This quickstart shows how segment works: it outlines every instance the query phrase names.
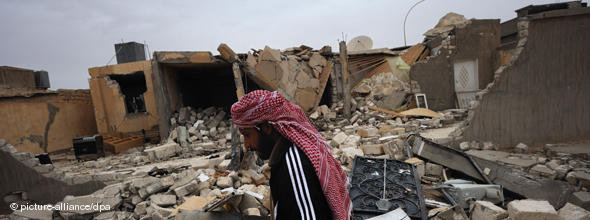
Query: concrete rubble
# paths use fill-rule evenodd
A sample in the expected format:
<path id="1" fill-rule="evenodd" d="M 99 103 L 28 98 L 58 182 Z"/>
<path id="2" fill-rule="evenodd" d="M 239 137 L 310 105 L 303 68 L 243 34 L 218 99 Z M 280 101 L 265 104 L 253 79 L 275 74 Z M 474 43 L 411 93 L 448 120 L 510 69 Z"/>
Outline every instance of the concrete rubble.
<path id="1" fill-rule="evenodd" d="M 63 201 L 71 204 L 97 200 L 116 208 L 107 213 L 89 212 L 59 212 L 65 218 L 92 216 L 97 219 L 116 216 L 137 219 L 166 217 L 193 196 L 200 198 L 221 198 L 228 195 L 228 189 L 241 190 L 261 196 L 257 198 L 245 193 L 232 211 L 244 215 L 267 216 L 270 212 L 270 189 L 268 185 L 268 176 L 263 174 L 266 164 L 256 164 L 248 170 L 228 171 L 231 132 L 229 119 L 222 109 L 216 108 L 194 109 L 187 107 L 180 110 L 171 120 L 175 126 L 167 139 L 161 145 L 149 145 L 132 149 L 124 154 L 113 155 L 95 160 L 78 162 L 72 160 L 71 155 L 55 155 L 55 164 L 37 168 L 40 172 L 52 171 L 45 175 L 61 178 L 72 183 L 91 181 L 101 181 L 111 185 L 86 196 L 67 196 Z M 446 119 L 442 126 L 423 126 L 440 119 L 405 117 L 394 117 L 385 113 L 369 109 L 374 103 L 367 98 L 357 97 L 352 121 L 343 118 L 341 101 L 330 107 L 323 105 L 314 108 L 309 114 L 312 122 L 332 146 L 334 155 L 341 163 L 345 171 L 350 171 L 355 156 L 369 156 L 377 158 L 395 158 L 415 165 L 424 185 L 442 183 L 447 176 L 444 171 L 449 168 L 416 158 L 408 158 L 404 142 L 410 133 L 426 133 L 439 129 L 445 129 L 464 118 L 464 112 L 455 110 L 439 112 Z M 494 143 L 460 143 L 457 149 L 465 150 L 468 154 L 488 158 L 539 177 L 567 181 L 583 190 L 587 189 L 587 163 L 582 160 L 570 158 L 562 154 L 557 157 L 538 151 L 528 155 L 515 148 L 513 152 L 495 151 L 493 147 L 482 148 Z M 470 206 L 469 216 L 473 219 L 489 219 L 518 218 L 557 217 L 559 209 L 560 215 L 579 216 L 580 211 L 590 203 L 586 191 L 575 193 L 577 200 L 562 209 L 554 208 L 546 202 L 525 200 L 511 202 L 504 208 L 486 201 L 474 201 Z M 24 163 L 38 167 L 32 154 L 18 152 L 7 144 L 1 147 Z M 426 194 L 426 198 L 446 202 L 443 197 Z M 453 134 L 451 130 L 437 140 L 449 139 Z M 179 134 L 186 130 L 186 136 Z M 78 167 L 85 167 L 83 173 Z"/>
<path id="2" fill-rule="evenodd" d="M 415 167 L 422 191 L 420 195 L 426 201 L 428 219 L 590 219 L 590 150 L 573 146 L 580 143 L 535 143 L 519 139 L 511 140 L 511 144 L 501 144 L 494 140 L 470 138 L 464 133 L 473 121 L 475 111 L 494 84 L 490 83 L 485 89 L 478 91 L 467 105 L 436 111 L 426 108 L 418 108 L 416 95 L 421 93 L 420 84 L 412 79 L 401 80 L 393 71 L 372 75 L 354 76 L 358 82 L 350 91 L 353 97 L 347 107 L 337 94 L 338 90 L 334 70 L 341 67 L 331 47 L 326 46 L 318 50 L 302 45 L 281 50 L 268 47 L 232 57 L 235 66 L 263 89 L 279 91 L 288 101 L 296 103 L 304 110 L 313 125 L 331 146 L 333 155 L 340 163 L 344 171 L 350 174 L 356 156 L 403 161 Z M 238 215 L 268 217 L 272 211 L 270 184 L 270 169 L 268 162 L 255 158 L 242 163 L 239 170 L 232 170 L 232 143 L 242 146 L 244 138 L 231 132 L 232 127 L 228 106 L 184 106 L 171 111 L 164 120 L 169 126 L 158 144 L 149 143 L 119 153 L 93 159 L 77 160 L 73 149 L 49 153 L 54 164 L 42 164 L 35 154 L 19 151 L 4 139 L 0 139 L 1 156 L 17 162 L 19 168 L 34 170 L 40 176 L 67 186 L 88 186 L 85 192 L 72 192 L 48 204 L 59 205 L 81 205 L 95 203 L 110 207 L 108 211 L 90 210 L 30 211 L 9 213 L 0 219 L 168 219 L 193 211 L 198 212 L 219 211 Z M 449 12 L 431 29 L 424 34 L 425 42 L 415 47 L 404 47 L 395 53 L 400 56 L 422 47 L 410 63 L 398 63 L 398 68 L 409 70 L 414 63 L 422 64 L 456 52 L 457 31 L 480 21 Z M 529 18 L 520 18 L 514 21 L 516 42 L 512 57 L 497 70 L 490 80 L 497 80 L 503 70 L 513 64 L 527 42 Z M 36 201 L 26 192 L 15 191 L 2 196 L 4 202 L 22 204 Z M 451 181 L 468 181 L 470 186 L 455 187 L 462 200 L 453 200 L 442 184 Z M 446 151 L 432 148 L 424 148 L 424 142 L 434 143 L 445 147 Z M 428 113 L 423 115 L 401 114 L 406 110 L 420 110 Z M 548 192 L 559 194 L 554 198 L 543 197 Z M 436 44 L 432 50 L 424 49 L 429 43 Z M 434 159 L 426 157 L 427 153 L 440 156 Z M 419 145 L 414 137 L 426 139 Z M 325 92 L 330 82 L 336 87 Z M 330 96 L 330 101 L 323 100 L 322 95 Z M 344 112 L 349 106 L 351 112 Z M 493 185 L 497 188 L 484 188 Z"/>

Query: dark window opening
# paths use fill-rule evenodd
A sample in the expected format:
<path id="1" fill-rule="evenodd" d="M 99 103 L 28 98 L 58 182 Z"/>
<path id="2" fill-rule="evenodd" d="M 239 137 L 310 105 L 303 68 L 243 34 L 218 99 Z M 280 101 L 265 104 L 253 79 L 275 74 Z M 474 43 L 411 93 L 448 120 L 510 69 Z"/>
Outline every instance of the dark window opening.
<path id="1" fill-rule="evenodd" d="M 126 112 L 129 114 L 139 113 L 146 112 L 145 102 L 144 98 L 144 94 L 147 90 L 146 85 L 145 74 L 141 71 L 132 74 L 120 75 L 109 75 L 110 79 L 115 80 L 119 84 L 120 90 L 124 97 Z"/>
<path id="2" fill-rule="evenodd" d="M 333 97 L 333 89 L 331 81 L 332 80 L 331 77 L 330 77 L 327 82 L 320 101 L 319 105 L 327 105 L 328 107 L 332 106 Z"/>

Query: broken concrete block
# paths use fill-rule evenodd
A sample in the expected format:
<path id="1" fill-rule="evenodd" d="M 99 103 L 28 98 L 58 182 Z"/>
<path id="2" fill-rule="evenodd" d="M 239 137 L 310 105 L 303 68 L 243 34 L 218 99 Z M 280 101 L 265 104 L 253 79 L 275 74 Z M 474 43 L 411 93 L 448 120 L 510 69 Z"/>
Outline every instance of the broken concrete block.
<path id="1" fill-rule="evenodd" d="M 203 197 L 207 197 L 211 192 L 212 190 L 208 188 L 205 188 L 199 191 L 199 196 Z"/>
<path id="2" fill-rule="evenodd" d="M 198 191 L 199 187 L 199 185 L 196 180 L 192 180 L 187 184 L 183 186 L 178 187 L 173 190 L 175 194 L 179 197 L 185 196 L 191 193 Z"/>
<path id="3" fill-rule="evenodd" d="M 590 211 L 584 209 L 580 207 L 570 203 L 566 203 L 566 205 L 560 209 L 559 208 L 558 214 L 562 219 L 573 220 L 590 220 Z"/>
<path id="4" fill-rule="evenodd" d="M 164 186 L 160 180 L 156 181 L 155 181 L 145 187 L 140 189 L 138 192 L 139 196 L 143 199 L 144 199 L 151 195 L 162 191 L 166 189 L 167 188 L 165 185 Z"/>
<path id="5" fill-rule="evenodd" d="M 511 219 L 528 220 L 536 220 L 541 219 L 554 220 L 558 220 L 559 218 L 556 211 L 550 203 L 546 201 L 531 200 L 525 199 L 527 200 L 515 200 L 509 203 L 507 207 L 509 216 Z"/>
<path id="6" fill-rule="evenodd" d="M 262 199 L 258 199 L 260 203 L 268 209 L 270 210 L 271 206 L 271 202 L 270 201 L 271 195 L 270 186 L 266 185 L 259 185 L 258 187 L 257 185 L 256 193 L 257 193 L 263 196 L 263 198 Z"/>
<path id="7" fill-rule="evenodd" d="M 265 61 L 280 62 L 281 60 L 281 55 L 280 50 L 276 49 L 273 49 L 268 46 L 264 46 L 266 47 L 260 52 L 258 62 Z"/>
<path id="8" fill-rule="evenodd" d="M 318 111 L 315 111 L 311 114 L 310 114 L 309 118 L 313 120 L 317 120 L 318 119 L 320 114 L 319 113 Z"/>
<path id="9" fill-rule="evenodd" d="M 358 148 L 352 147 L 341 148 L 342 152 L 340 160 L 342 164 L 343 163 L 351 165 L 354 161 L 355 156 L 364 156 L 364 152 Z"/>
<path id="10" fill-rule="evenodd" d="M 522 143 L 520 143 L 516 145 L 515 148 L 516 152 L 523 153 L 529 152 L 528 151 L 528 146 Z"/>
<path id="11" fill-rule="evenodd" d="M 424 169 L 425 175 L 433 176 L 438 177 L 442 177 L 442 175 L 443 167 L 440 165 L 432 163 L 426 163 Z"/>
<path id="12" fill-rule="evenodd" d="M 379 131 L 378 129 L 373 127 L 368 127 L 370 128 L 362 128 L 358 130 L 357 129 L 357 133 L 360 137 L 364 138 L 373 137 L 378 137 L 379 135 Z"/>
<path id="13" fill-rule="evenodd" d="M 73 184 L 79 184 L 87 182 L 92 180 L 92 176 L 90 175 L 76 175 L 78 176 L 73 176 Z"/>
<path id="14" fill-rule="evenodd" d="M 555 179 L 556 175 L 557 175 L 556 171 L 553 170 L 544 165 L 540 164 L 537 164 L 531 168 L 530 173 L 551 179 Z"/>
<path id="15" fill-rule="evenodd" d="M 259 201 L 253 196 L 248 193 L 244 193 L 242 196 L 242 199 L 239 205 L 239 209 L 243 212 L 247 209 L 251 208 L 255 208 L 258 209 L 261 205 Z M 250 192 L 252 191 L 248 191 L 246 192 Z M 253 191 L 252 193 L 254 193 Z"/>
<path id="16" fill-rule="evenodd" d="M 150 202 L 159 206 L 164 207 L 170 206 L 176 204 L 176 196 L 174 195 L 157 194 L 155 195 L 151 195 L 150 198 Z"/>
<path id="17" fill-rule="evenodd" d="M 222 171 L 222 172 L 227 170 L 227 168 L 229 165 L 231 161 L 232 160 L 227 159 L 229 160 L 224 160 L 220 163 L 217 165 L 217 169 L 220 171 Z"/>
<path id="18" fill-rule="evenodd" d="M 499 220 L 504 219 L 509 216 L 508 215 L 507 211 L 499 207 L 488 201 L 476 201 L 472 203 L 471 202 L 470 207 L 471 219 L 484 220 Z"/>
<path id="19" fill-rule="evenodd" d="M 461 142 L 459 146 L 460 150 L 465 151 L 469 150 L 470 148 L 470 146 L 469 142 Z"/>
<path id="20" fill-rule="evenodd" d="M 216 188 L 216 189 L 211 190 L 207 196 L 208 197 L 221 197 L 222 195 L 222 194 L 221 190 Z"/>
<path id="21" fill-rule="evenodd" d="M 257 208 L 249 208 L 245 210 L 244 210 L 243 214 L 249 216 L 261 216 L 260 210 Z"/>
<path id="22" fill-rule="evenodd" d="M 349 135 L 346 139 L 344 143 L 345 145 L 358 146 L 360 141 L 361 137 L 357 135 Z"/>
<path id="23" fill-rule="evenodd" d="M 590 211 L 590 192 L 574 192 L 571 201 L 572 203 L 585 209 Z"/>
<path id="24" fill-rule="evenodd" d="M 338 146 L 344 143 L 346 140 L 348 136 L 343 132 L 340 132 L 336 134 L 332 139 L 332 141 L 336 143 L 337 147 Z"/>
<path id="25" fill-rule="evenodd" d="M 14 146 L 10 144 L 7 144 L 0 148 L 0 149 L 11 154 L 17 153 L 18 151 Z"/>
<path id="26" fill-rule="evenodd" d="M 545 165 L 551 169 L 555 169 L 562 164 L 560 162 L 559 160 L 550 160 L 550 161 L 545 164 Z"/>
<path id="27" fill-rule="evenodd" d="M 419 176 L 420 177 L 424 176 L 425 170 L 425 162 L 415 157 L 413 157 L 406 160 L 404 161 L 407 163 L 409 163 L 415 166 Z"/>
<path id="28" fill-rule="evenodd" d="M 157 204 L 151 203 L 149 207 L 154 212 L 152 215 L 152 219 L 154 219 L 154 214 L 160 215 L 159 218 L 160 219 L 166 219 L 162 217 L 164 216 L 169 216 L 170 214 L 174 209 L 169 208 L 165 208 L 155 205 Z"/>
<path id="29" fill-rule="evenodd" d="M 169 158 L 176 154 L 180 148 L 178 144 L 174 143 L 168 143 L 163 145 L 145 150 L 144 152 L 148 153 L 148 156 L 153 160 L 164 160 Z"/>
<path id="30" fill-rule="evenodd" d="M 216 185 L 221 188 L 224 189 L 224 188 L 233 187 L 233 182 L 231 178 L 226 176 L 225 177 L 221 177 L 217 178 L 217 182 Z"/>
<path id="31" fill-rule="evenodd" d="M 590 187 L 590 173 L 580 170 L 576 170 L 569 172 L 566 176 L 566 181 L 574 185 L 579 184 L 583 187 Z"/>
<path id="32" fill-rule="evenodd" d="M 362 145 L 363 153 L 366 155 L 383 155 L 384 153 L 383 145 L 381 144 L 364 144 L 366 145 Z"/>
<path id="33" fill-rule="evenodd" d="M 146 210 L 149 205 L 149 201 L 144 201 L 139 203 L 135 206 L 134 213 L 139 216 L 142 216 L 146 214 Z"/>
<path id="34" fill-rule="evenodd" d="M 158 179 L 158 178 L 150 176 L 146 176 L 146 177 L 132 180 L 130 186 L 129 184 L 129 189 L 132 193 L 136 194 L 139 189 L 143 188 L 152 183 L 159 180 Z"/>
<path id="35" fill-rule="evenodd" d="M 177 136 L 178 141 L 182 147 L 187 147 L 188 145 L 188 135 L 187 130 L 185 126 L 179 126 L 177 127 L 176 128 L 176 132 L 177 130 L 178 138 Z"/>
<path id="36" fill-rule="evenodd" d="M 495 149 L 495 145 L 491 142 L 483 142 L 482 149 L 485 150 L 493 150 Z"/>

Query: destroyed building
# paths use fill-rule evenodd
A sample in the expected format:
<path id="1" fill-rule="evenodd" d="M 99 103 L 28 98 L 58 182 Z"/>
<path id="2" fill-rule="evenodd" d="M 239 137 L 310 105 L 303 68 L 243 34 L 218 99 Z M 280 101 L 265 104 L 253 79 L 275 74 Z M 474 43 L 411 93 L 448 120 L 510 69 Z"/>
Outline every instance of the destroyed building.
<path id="1" fill-rule="evenodd" d="M 47 71 L 36 71 L 14 67 L 2 66 L 0 70 L 0 120 L 3 124 L 0 128 L 0 133 L 5 140 L 16 145 L 19 151 L 35 153 L 45 153 L 72 148 L 71 140 L 76 137 L 96 134 L 96 127 L 94 123 L 94 114 L 92 114 L 92 104 L 89 90 L 61 90 L 55 91 L 49 90 L 49 79 Z"/>
<path id="2" fill-rule="evenodd" d="M 52 217 L 107 219 L 154 219 L 256 216 L 266 220 L 272 211 L 269 186 L 270 168 L 264 161 L 244 159 L 241 164 L 232 164 L 241 142 L 239 134 L 232 130 L 229 109 L 243 94 L 258 89 L 279 91 L 287 100 L 299 105 L 332 148 L 333 154 L 352 180 L 349 190 L 353 204 L 353 219 L 363 219 L 383 214 L 392 219 L 587 219 L 590 214 L 590 161 L 588 115 L 590 88 L 589 67 L 590 10 L 585 3 L 577 1 L 544 5 L 532 5 L 516 10 L 516 18 L 500 23 L 499 19 L 467 19 L 460 14 L 449 13 L 427 32 L 422 43 L 405 47 L 373 49 L 367 37 L 355 38 L 335 52 L 328 46 L 316 49 L 304 45 L 280 50 L 268 47 L 237 54 L 228 45 L 220 44 L 218 56 L 208 51 L 156 51 L 151 59 L 141 55 L 141 45 L 133 42 L 115 45 L 116 51 L 128 51 L 125 56 L 116 53 L 119 64 L 89 68 L 89 91 L 50 91 L 43 88 L 24 92 L 11 89 L 13 95 L 0 97 L 2 115 L 19 131 L 2 128 L 0 159 L 8 164 L 0 170 L 0 177 L 11 180 L 0 188 L 5 203 L 31 201 L 48 204 L 83 204 L 91 200 L 113 207 L 110 211 L 13 212 L 12 216 L 47 219 Z M 72 139 L 83 136 L 98 148 L 97 136 L 103 137 L 105 154 L 87 159 L 79 158 L 72 148 Z M 39 134 L 22 128 L 12 118 L 20 118 L 30 108 L 38 109 L 41 120 L 22 123 L 24 127 L 46 132 Z M 49 152 L 54 164 L 42 164 L 41 152 Z M 12 83 L 13 87 L 40 87 L 29 80 L 27 85 Z M 47 194 L 34 184 L 43 184 L 53 191 Z M 394 208 L 384 208 L 375 201 L 385 201 Z M 33 79 L 34 71 L 19 69 Z M 85 133 L 81 125 L 97 127 Z"/>

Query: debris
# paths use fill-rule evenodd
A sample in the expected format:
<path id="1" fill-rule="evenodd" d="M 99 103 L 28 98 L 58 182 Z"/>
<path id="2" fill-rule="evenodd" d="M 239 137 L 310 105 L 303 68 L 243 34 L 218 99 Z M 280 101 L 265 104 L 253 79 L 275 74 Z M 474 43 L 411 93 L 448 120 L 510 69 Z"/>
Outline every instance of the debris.
<path id="1" fill-rule="evenodd" d="M 508 215 L 507 211 L 499 207 L 488 201 L 476 201 L 472 203 L 471 202 L 469 210 L 471 219 L 486 220 L 497 220 L 504 219 L 509 216 Z"/>
<path id="2" fill-rule="evenodd" d="M 96 135 L 92 136 L 75 138 L 73 140 L 73 146 L 75 154 L 76 159 L 80 160 L 85 159 L 95 159 L 99 157 L 104 157 L 105 155 L 102 136 L 100 135 Z"/>
<path id="3" fill-rule="evenodd" d="M 560 209 L 559 208 L 558 214 L 562 219 L 573 220 L 589 220 L 590 218 L 590 211 L 584 209 L 578 206 L 574 205 L 570 203 L 566 203 L 566 205 Z"/>
<path id="4" fill-rule="evenodd" d="M 411 151 L 418 156 L 429 160 L 435 163 L 440 164 L 451 169 L 459 171 L 479 180 L 489 182 L 487 178 L 477 166 L 477 164 L 466 154 L 462 152 L 430 141 L 418 135 L 411 135 L 406 142 L 412 147 Z"/>
<path id="5" fill-rule="evenodd" d="M 156 195 L 151 195 L 150 197 L 150 201 L 155 204 L 162 207 L 170 206 L 176 204 L 176 196 L 174 195 L 168 195 L 158 194 Z"/>
<path id="6" fill-rule="evenodd" d="M 425 162 L 417 158 L 413 157 L 413 158 L 406 159 L 404 162 L 411 164 L 416 167 L 418 174 L 419 178 L 420 177 L 424 176 L 425 172 Z"/>
<path id="7" fill-rule="evenodd" d="M 398 113 L 405 116 L 419 116 L 437 118 L 442 118 L 444 117 L 440 114 L 431 110 L 424 108 L 416 108 L 405 111 Z"/>
<path id="8" fill-rule="evenodd" d="M 379 108 L 375 106 L 368 106 L 369 109 L 373 110 L 378 111 L 389 114 L 396 117 L 404 117 L 405 115 L 393 111 L 380 108 Z"/>
<path id="9" fill-rule="evenodd" d="M 398 207 L 398 208 L 394 210 L 381 215 L 369 218 L 366 220 L 410 220 L 410 217 L 404 212 L 402 208 Z"/>
<path id="10" fill-rule="evenodd" d="M 496 204 L 504 202 L 504 197 L 503 193 L 502 186 L 498 185 L 493 185 L 473 184 L 471 181 L 456 179 L 447 181 L 436 187 L 441 189 L 446 198 L 454 205 L 457 205 L 465 209 L 468 209 L 470 204 L 468 203 L 472 200 L 483 200 L 491 202 Z"/>
<path id="11" fill-rule="evenodd" d="M 443 208 L 445 209 L 437 213 L 434 217 L 428 219 L 437 220 L 445 220 L 449 219 L 458 220 L 469 220 L 464 210 L 458 205 L 448 208 Z"/>
<path id="12" fill-rule="evenodd" d="M 546 201 L 530 200 L 515 200 L 507 204 L 507 208 L 510 219 L 528 220 L 549 219 L 553 219 L 558 220 L 559 218 L 556 211 L 550 203 Z"/>
<path id="13" fill-rule="evenodd" d="M 166 144 L 148 149 L 147 149 L 143 152 L 147 152 L 147 153 L 151 160 L 165 160 L 172 156 L 176 154 L 178 149 L 179 149 L 179 145 L 175 143 L 169 143 L 167 144 Z"/>
<path id="14" fill-rule="evenodd" d="M 429 49 L 420 44 L 418 44 L 409 48 L 405 53 L 401 55 L 401 59 L 408 65 L 411 66 L 417 61 L 421 58 L 424 53 L 428 54 Z"/>
<path id="15" fill-rule="evenodd" d="M 440 165 L 432 163 L 426 163 L 425 166 L 425 173 L 423 174 L 440 178 L 442 177 L 443 170 L 443 167 Z"/>
<path id="16" fill-rule="evenodd" d="M 515 150 L 520 153 L 524 153 L 528 152 L 528 146 L 522 143 L 520 143 L 515 146 Z"/>
<path id="17" fill-rule="evenodd" d="M 576 192 L 572 194 L 572 203 L 585 209 L 590 211 L 590 192 Z"/>
<path id="18" fill-rule="evenodd" d="M 199 210 L 203 210 L 204 207 L 216 198 L 214 197 L 208 197 L 194 196 L 194 195 L 185 200 L 185 202 L 180 205 L 175 209 L 171 212 L 170 216 L 174 216 L 181 210 L 186 211 Z"/>

